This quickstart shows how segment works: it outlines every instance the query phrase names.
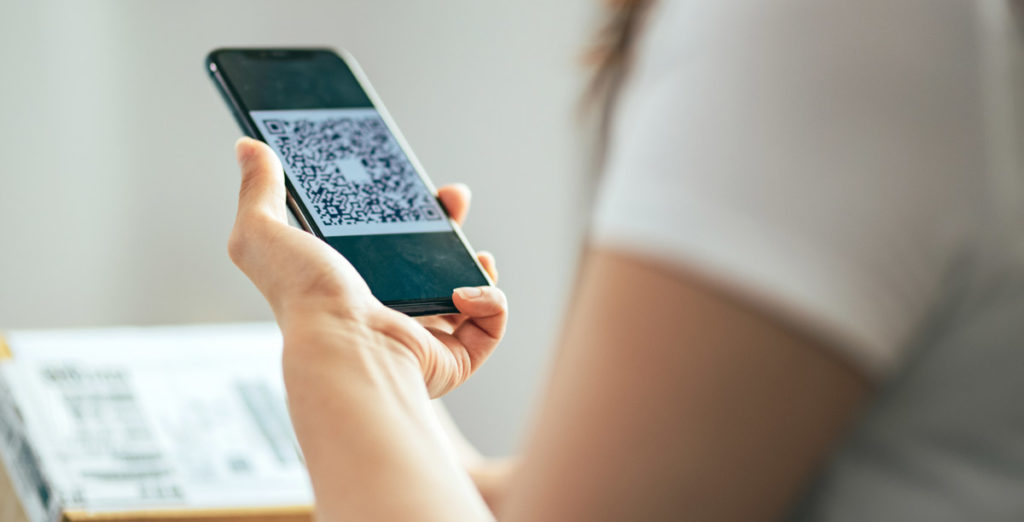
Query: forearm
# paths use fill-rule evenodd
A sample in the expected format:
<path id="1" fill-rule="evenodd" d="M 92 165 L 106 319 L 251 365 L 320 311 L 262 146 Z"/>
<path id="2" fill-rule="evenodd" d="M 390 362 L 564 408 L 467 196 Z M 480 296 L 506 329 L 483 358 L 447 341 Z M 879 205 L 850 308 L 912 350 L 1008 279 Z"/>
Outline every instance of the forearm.
<path id="1" fill-rule="evenodd" d="M 321 334 L 285 335 L 284 372 L 293 422 L 314 485 L 318 513 L 322 520 L 485 520 L 492 518 L 444 433 L 431 406 L 418 362 L 406 352 L 389 349 L 390 338 L 371 332 L 338 331 L 337 335 Z"/>
<path id="2" fill-rule="evenodd" d="M 498 458 L 490 458 L 482 456 L 464 436 L 450 415 L 442 401 L 439 399 L 432 402 L 436 414 L 448 438 L 455 447 L 460 462 L 467 471 L 480 494 L 493 513 L 497 513 L 501 502 L 504 498 L 513 475 L 519 463 L 519 459 L 514 457 Z"/>

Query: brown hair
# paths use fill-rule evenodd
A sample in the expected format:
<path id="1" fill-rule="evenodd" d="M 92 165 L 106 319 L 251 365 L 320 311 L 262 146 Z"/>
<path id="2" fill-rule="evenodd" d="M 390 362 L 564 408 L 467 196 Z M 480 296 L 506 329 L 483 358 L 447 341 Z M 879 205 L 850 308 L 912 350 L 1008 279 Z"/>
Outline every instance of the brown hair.
<path id="1" fill-rule="evenodd" d="M 596 34 L 595 40 L 586 56 L 586 62 L 595 68 L 584 103 L 588 111 L 596 109 L 598 113 L 598 154 L 597 163 L 603 161 L 603 152 L 606 142 L 609 122 L 615 101 L 623 79 L 627 74 L 632 51 L 644 17 L 653 0 L 605 0 L 605 7 L 608 12 L 606 21 Z"/>

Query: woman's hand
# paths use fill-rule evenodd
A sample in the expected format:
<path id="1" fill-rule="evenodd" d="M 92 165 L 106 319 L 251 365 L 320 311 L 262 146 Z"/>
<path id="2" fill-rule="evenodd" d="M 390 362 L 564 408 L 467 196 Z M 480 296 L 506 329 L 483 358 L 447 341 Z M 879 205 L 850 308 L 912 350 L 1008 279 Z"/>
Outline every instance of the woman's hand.
<path id="1" fill-rule="evenodd" d="M 323 241 L 288 224 L 282 166 L 273 151 L 262 142 L 242 137 L 235 146 L 242 176 L 237 217 L 229 242 L 229 252 L 233 261 L 257 286 L 271 306 L 285 338 L 287 363 L 289 353 L 303 350 L 302 346 L 330 346 L 332 350 L 370 350 L 375 357 L 407 359 L 419 364 L 429 395 L 437 398 L 465 381 L 491 353 L 503 335 L 508 315 L 505 295 L 495 287 L 460 288 L 453 293 L 453 302 L 461 314 L 418 321 L 386 307 L 373 297 L 364 281 L 347 260 Z M 468 209 L 468 192 L 460 186 L 441 191 L 440 197 L 457 221 L 462 221 Z M 494 277 L 493 259 L 484 253 L 479 260 Z"/>

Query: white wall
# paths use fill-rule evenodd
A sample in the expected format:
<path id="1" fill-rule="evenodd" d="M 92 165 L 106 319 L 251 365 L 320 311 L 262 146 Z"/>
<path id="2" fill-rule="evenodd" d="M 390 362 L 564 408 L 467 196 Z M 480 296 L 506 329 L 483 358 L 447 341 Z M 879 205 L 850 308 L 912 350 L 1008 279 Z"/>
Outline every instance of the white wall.
<path id="1" fill-rule="evenodd" d="M 578 58 L 594 19 L 592 0 L 445 1 L 342 1 L 4 2 L 0 31 L 0 328 L 72 327 L 97 325 L 264 320 L 271 318 L 264 301 L 227 259 L 224 246 L 233 218 L 237 177 L 231 145 L 240 132 L 204 73 L 204 53 L 217 46 L 325 45 L 346 47 L 355 53 L 436 183 L 464 181 L 474 188 L 475 207 L 465 231 L 475 247 L 495 252 L 512 309 L 508 338 L 486 367 L 448 403 L 470 438 L 491 454 L 513 450 L 554 339 L 572 274 L 581 223 L 582 149 L 574 113 L 585 75 Z"/>

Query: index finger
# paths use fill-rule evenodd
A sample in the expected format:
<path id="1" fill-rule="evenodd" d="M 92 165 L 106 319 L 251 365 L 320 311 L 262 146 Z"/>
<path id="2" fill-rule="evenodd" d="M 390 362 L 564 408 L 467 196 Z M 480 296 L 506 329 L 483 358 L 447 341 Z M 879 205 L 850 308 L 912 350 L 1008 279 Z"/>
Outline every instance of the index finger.
<path id="1" fill-rule="evenodd" d="M 438 196 L 449 215 L 457 224 L 462 225 L 468 213 L 471 199 L 471 193 L 469 187 L 460 183 L 451 185 L 444 186 L 438 189 Z"/>

